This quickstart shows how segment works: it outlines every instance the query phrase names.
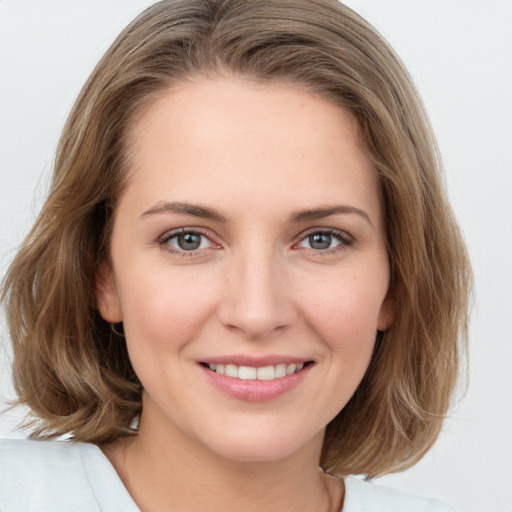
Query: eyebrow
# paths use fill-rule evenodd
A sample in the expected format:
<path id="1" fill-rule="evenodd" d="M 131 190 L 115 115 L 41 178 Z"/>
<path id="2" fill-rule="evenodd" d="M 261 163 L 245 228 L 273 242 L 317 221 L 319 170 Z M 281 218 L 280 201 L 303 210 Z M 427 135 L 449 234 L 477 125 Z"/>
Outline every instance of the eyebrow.
<path id="1" fill-rule="evenodd" d="M 367 213 L 360 209 L 352 206 L 344 205 L 337 205 L 335 206 L 328 206 L 298 211 L 291 214 L 290 221 L 295 223 L 320 219 L 338 214 L 355 214 L 360 216 L 368 222 L 371 226 L 373 225 Z"/>
<path id="2" fill-rule="evenodd" d="M 144 212 L 141 216 L 143 218 L 150 215 L 165 213 L 174 213 L 188 215 L 222 222 L 226 222 L 227 218 L 221 214 L 216 210 L 212 208 L 196 204 L 192 204 L 183 202 L 162 202 L 157 203 L 152 207 Z"/>
<path id="3" fill-rule="evenodd" d="M 170 202 L 160 201 L 141 215 L 142 218 L 152 215 L 166 213 L 174 213 L 187 215 L 226 223 L 228 219 L 214 208 L 208 207 L 202 205 L 183 202 Z M 338 214 L 355 214 L 360 216 L 364 219 L 371 225 L 373 225 L 367 213 L 360 209 L 352 206 L 344 205 L 338 205 L 334 206 L 328 206 L 302 210 L 294 212 L 289 216 L 289 222 L 296 223 L 317 220 Z"/>

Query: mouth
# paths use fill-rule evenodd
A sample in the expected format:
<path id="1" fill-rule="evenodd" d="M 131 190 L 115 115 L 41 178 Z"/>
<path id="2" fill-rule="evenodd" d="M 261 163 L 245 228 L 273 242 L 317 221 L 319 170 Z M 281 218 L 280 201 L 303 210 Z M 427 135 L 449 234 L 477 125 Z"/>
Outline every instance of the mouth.
<path id="1" fill-rule="evenodd" d="M 272 381 L 281 379 L 303 371 L 314 363 L 312 360 L 299 363 L 280 363 L 275 365 L 257 366 L 247 366 L 228 363 L 227 364 L 202 362 L 200 364 L 205 368 L 214 373 L 235 379 L 246 380 Z"/>

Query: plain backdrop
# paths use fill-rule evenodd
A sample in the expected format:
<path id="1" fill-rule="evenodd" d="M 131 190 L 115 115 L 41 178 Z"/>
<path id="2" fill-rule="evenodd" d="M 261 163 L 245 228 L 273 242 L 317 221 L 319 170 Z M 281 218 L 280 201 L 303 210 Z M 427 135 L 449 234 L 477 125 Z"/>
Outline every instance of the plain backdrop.
<path id="1" fill-rule="evenodd" d="M 373 23 L 392 44 L 411 71 L 429 112 L 444 158 L 450 195 L 469 246 L 476 278 L 475 303 L 470 335 L 469 385 L 465 396 L 456 403 L 437 444 L 417 466 L 403 473 L 380 479 L 388 485 L 422 495 L 437 497 L 455 506 L 461 512 L 512 512 L 512 336 L 510 327 L 512 306 L 512 0 L 350 0 L 345 2 Z M 86 77 L 118 32 L 151 1 L 141 0 L 0 0 L 0 273 L 2 277 L 17 245 L 21 242 L 42 203 L 58 137 L 70 107 Z M 0 338 L 3 348 L 0 358 L 0 408 L 14 396 L 9 378 L 8 336 L 2 319 Z M 23 437 L 27 434 L 13 430 L 25 411 L 0 414 L 0 437 Z"/>

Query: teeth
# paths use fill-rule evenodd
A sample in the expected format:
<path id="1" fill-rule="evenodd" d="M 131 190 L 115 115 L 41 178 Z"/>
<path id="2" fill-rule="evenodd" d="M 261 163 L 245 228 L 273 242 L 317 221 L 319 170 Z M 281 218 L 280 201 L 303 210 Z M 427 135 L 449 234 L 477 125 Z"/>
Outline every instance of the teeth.
<path id="1" fill-rule="evenodd" d="M 260 380 L 272 380 L 276 377 L 275 376 L 274 366 L 268 366 L 264 367 L 261 367 L 257 369 L 257 379 Z"/>
<path id="2" fill-rule="evenodd" d="M 210 363 L 208 366 L 210 370 L 229 377 L 242 379 L 243 380 L 273 380 L 277 378 L 281 378 L 299 371 L 304 367 L 303 363 L 278 364 L 274 366 L 259 367 L 239 366 L 232 364 L 220 364 Z"/>
<path id="3" fill-rule="evenodd" d="M 225 367 L 225 375 L 229 377 L 232 377 L 237 378 L 238 376 L 238 368 L 236 365 L 232 364 L 227 364 Z"/>
<path id="4" fill-rule="evenodd" d="M 288 376 L 289 375 L 295 372 L 297 368 L 297 365 L 295 364 L 288 364 L 286 368 L 286 372 Z"/>
<path id="5" fill-rule="evenodd" d="M 286 376 L 287 372 L 286 371 L 286 364 L 279 364 L 275 366 L 275 377 L 278 378 Z"/>
<path id="6" fill-rule="evenodd" d="M 253 367 L 241 366 L 238 369 L 238 378 L 241 379 L 245 380 L 256 379 L 257 377 L 257 369 Z"/>

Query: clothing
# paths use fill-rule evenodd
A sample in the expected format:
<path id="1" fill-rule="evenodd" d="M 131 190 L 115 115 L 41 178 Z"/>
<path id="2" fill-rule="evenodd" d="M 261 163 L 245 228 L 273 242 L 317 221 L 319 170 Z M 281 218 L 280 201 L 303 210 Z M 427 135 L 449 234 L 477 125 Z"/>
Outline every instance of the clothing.
<path id="1" fill-rule="evenodd" d="M 0 440 L 0 512 L 141 512 L 130 496 L 112 465 L 99 448 L 93 444 L 51 441 L 15 440 Z M 454 512 L 450 508 L 440 502 L 416 497 L 388 488 L 366 482 L 349 476 L 345 481 L 345 501 L 341 512 Z"/>

